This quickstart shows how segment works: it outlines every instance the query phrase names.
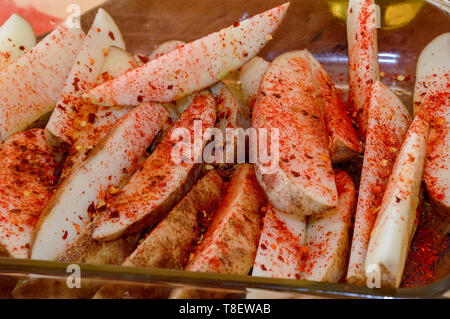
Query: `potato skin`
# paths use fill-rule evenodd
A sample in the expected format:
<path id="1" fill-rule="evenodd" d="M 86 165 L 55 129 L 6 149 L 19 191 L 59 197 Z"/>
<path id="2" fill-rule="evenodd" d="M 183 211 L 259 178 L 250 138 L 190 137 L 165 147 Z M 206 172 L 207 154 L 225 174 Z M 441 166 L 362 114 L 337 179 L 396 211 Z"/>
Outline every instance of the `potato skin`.
<path id="1" fill-rule="evenodd" d="M 259 241 L 262 224 L 262 216 L 261 209 L 266 203 L 263 191 L 257 183 L 253 165 L 247 164 L 242 164 L 237 169 L 228 185 L 224 196 L 209 228 L 194 255 L 185 268 L 188 271 L 208 272 L 245 275 L 249 273 L 253 265 Z M 217 296 L 191 290 L 175 290 L 171 298 L 205 298 Z"/>

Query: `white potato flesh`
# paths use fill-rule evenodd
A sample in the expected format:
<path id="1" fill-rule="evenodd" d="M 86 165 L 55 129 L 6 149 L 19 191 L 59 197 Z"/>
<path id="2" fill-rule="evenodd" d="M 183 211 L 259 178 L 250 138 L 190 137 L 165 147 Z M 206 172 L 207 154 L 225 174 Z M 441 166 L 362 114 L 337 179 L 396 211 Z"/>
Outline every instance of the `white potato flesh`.
<path id="1" fill-rule="evenodd" d="M 77 112 L 74 107 L 77 103 L 78 97 L 84 92 L 96 86 L 98 77 L 105 61 L 108 50 L 111 46 L 115 46 L 125 50 L 125 45 L 121 33 L 114 21 L 105 10 L 99 9 L 94 21 L 87 35 L 75 62 L 67 78 L 60 96 L 56 104 L 57 106 L 51 116 L 46 128 L 46 137 L 49 144 L 58 146 L 62 141 L 72 145 L 71 135 L 74 129 L 75 116 L 77 118 Z"/>
<path id="2" fill-rule="evenodd" d="M 368 108 L 370 101 L 371 88 L 374 83 L 379 80 L 378 47 L 377 41 L 376 14 L 376 6 L 374 0 L 350 0 L 348 5 L 347 26 L 349 78 L 349 103 L 352 108 L 357 121 L 358 128 L 361 132 L 361 136 L 365 138 L 367 128 Z"/>
<path id="3" fill-rule="evenodd" d="M 101 82 L 115 78 L 137 67 L 138 66 L 136 61 L 132 55 L 123 49 L 113 46 L 112 46 L 107 50 L 107 54 L 100 72 Z"/>
<path id="4" fill-rule="evenodd" d="M 270 63 L 260 57 L 255 57 L 242 67 L 239 75 L 239 79 L 241 82 L 241 86 L 244 98 L 246 103 L 248 107 L 252 107 L 257 97 L 261 81 Z"/>
<path id="5" fill-rule="evenodd" d="M 122 118 L 134 108 L 125 105 L 124 107 L 100 107 L 92 109 L 90 120 L 85 121 L 85 126 L 74 132 L 72 137 L 74 141 L 64 166 L 60 180 L 65 179 L 70 173 L 74 169 L 80 165 L 86 158 L 89 152 L 103 137 L 107 135 L 111 128 Z M 129 53 L 117 47 L 109 47 L 108 54 L 102 67 L 98 81 L 103 83 L 106 79 L 110 79 L 122 74 L 131 69 L 137 67 L 137 63 Z"/>
<path id="6" fill-rule="evenodd" d="M 107 106 L 120 105 L 136 105 L 140 102 L 147 101 L 172 102 L 206 88 L 219 81 L 233 71 L 239 68 L 257 54 L 265 45 L 279 26 L 290 4 L 286 3 L 270 10 L 200 39 L 185 45 L 122 76 L 101 86 L 97 87 L 86 93 L 85 97 L 89 99 L 94 103 Z"/>
<path id="7" fill-rule="evenodd" d="M 371 103 L 368 115 L 368 126 L 365 151 L 360 183 L 350 258 L 347 276 L 347 283 L 365 285 L 364 263 L 370 236 L 381 201 L 387 185 L 387 181 L 412 119 L 407 109 L 395 94 L 388 88 L 380 82 L 376 82 L 372 90 Z"/>
<path id="8" fill-rule="evenodd" d="M 155 103 L 143 103 L 132 111 L 113 128 L 110 132 L 96 147 L 85 162 L 79 168 L 74 170 L 70 175 L 59 187 L 53 196 L 52 200 L 42 215 L 35 230 L 35 238 L 31 256 L 32 259 L 53 260 L 78 236 L 80 232 L 90 220 L 88 210 L 95 208 L 108 190 L 110 186 L 117 186 L 125 174 L 135 166 L 137 161 L 144 153 L 162 127 L 168 116 L 167 112 L 162 105 Z"/>
<path id="9" fill-rule="evenodd" d="M 53 109 L 78 52 L 81 47 L 84 37 L 83 30 L 74 28 L 70 29 L 62 24 L 41 41 L 31 50 L 22 56 L 15 62 L 0 71 L 0 102 L 2 106 L 0 110 L 0 143 L 12 134 L 22 130 Z"/>
<path id="10" fill-rule="evenodd" d="M 416 114 L 420 106 L 426 95 L 441 88 L 444 83 L 449 83 L 450 79 L 450 32 L 439 35 L 424 48 L 419 57 L 416 70 L 416 80 L 414 94 L 414 112 Z"/>
<path id="11" fill-rule="evenodd" d="M 430 133 L 427 150 L 427 157 L 425 166 L 424 179 L 428 196 L 438 210 L 450 216 L 450 84 L 450 78 L 446 85 L 436 92 L 431 92 L 423 101 L 419 114 L 430 123 Z"/>
<path id="12" fill-rule="evenodd" d="M 356 192 L 355 187 L 349 175 L 342 171 L 336 171 L 335 174 L 337 187 L 339 194 L 339 203 L 337 208 L 321 214 L 317 214 L 308 218 L 306 231 L 307 239 L 306 239 L 308 251 L 302 277 L 303 280 L 323 282 L 330 282 L 337 283 L 345 276 L 347 269 L 347 259 L 350 247 L 350 229 L 352 225 L 352 216 L 356 202 Z"/>
<path id="13" fill-rule="evenodd" d="M 36 37 L 30 24 L 24 18 L 14 13 L 0 28 L 0 70 L 7 66 L 8 64 L 13 63 L 21 56 L 35 46 L 36 42 Z"/>
<path id="14" fill-rule="evenodd" d="M 379 267 L 382 287 L 400 287 L 401 280 L 411 240 L 414 234 L 420 188 L 423 174 L 429 130 L 429 124 L 417 115 L 409 130 L 393 169 L 383 200 L 380 211 L 378 215 L 370 238 L 365 265 L 366 277 L 377 276 L 370 271 Z"/>

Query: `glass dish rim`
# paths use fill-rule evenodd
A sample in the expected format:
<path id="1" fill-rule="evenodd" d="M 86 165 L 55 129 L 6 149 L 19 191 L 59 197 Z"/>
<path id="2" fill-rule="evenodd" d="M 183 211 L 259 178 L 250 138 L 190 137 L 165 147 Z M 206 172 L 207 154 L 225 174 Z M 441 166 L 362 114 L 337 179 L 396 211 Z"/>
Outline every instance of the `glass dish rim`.
<path id="1" fill-rule="evenodd" d="M 373 289 L 363 286 L 350 285 L 345 283 L 328 283 L 289 279 L 283 279 L 256 277 L 245 275 L 238 275 L 196 272 L 179 270 L 133 267 L 129 267 L 118 265 L 100 265 L 77 263 L 68 263 L 49 261 L 5 258 L 0 258 L 0 275 L 15 277 L 30 275 L 39 275 L 47 277 L 63 278 L 68 276 L 67 267 L 74 264 L 79 266 L 83 279 L 100 280 L 111 280 L 115 282 L 141 284 L 170 285 L 174 286 L 185 285 L 214 289 L 236 290 L 255 289 L 269 290 L 273 292 L 310 295 L 315 296 L 337 298 L 397 299 L 426 298 L 442 298 L 450 289 L 450 275 L 430 284 L 421 287 L 392 289 L 388 288 Z"/>

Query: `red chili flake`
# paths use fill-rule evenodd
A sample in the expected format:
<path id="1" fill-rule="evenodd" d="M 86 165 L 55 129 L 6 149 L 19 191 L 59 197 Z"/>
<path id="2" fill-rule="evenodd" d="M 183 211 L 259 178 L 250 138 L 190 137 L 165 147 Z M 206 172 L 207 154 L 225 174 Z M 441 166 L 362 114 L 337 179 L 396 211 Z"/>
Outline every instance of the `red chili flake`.
<path id="1" fill-rule="evenodd" d="M 169 85 L 167 88 L 170 90 L 174 89 L 173 88 L 173 85 Z"/>
<path id="2" fill-rule="evenodd" d="M 276 98 L 281 98 L 281 95 L 276 93 L 275 93 L 272 95 Z"/>
<path id="3" fill-rule="evenodd" d="M 261 268 L 263 271 L 267 271 L 267 268 L 263 265 L 261 265 Z"/>
<path id="4" fill-rule="evenodd" d="M 88 121 L 91 125 L 92 124 L 94 123 L 96 119 L 96 115 L 94 113 L 90 113 L 88 116 Z"/>
<path id="5" fill-rule="evenodd" d="M 96 212 L 95 206 L 94 202 L 90 202 L 92 203 L 88 206 L 88 210 L 87 208 L 88 213 L 93 214 Z"/>
<path id="6" fill-rule="evenodd" d="M 24 46 L 20 46 L 19 49 L 23 51 L 25 50 L 25 47 Z"/>
<path id="7" fill-rule="evenodd" d="M 111 31 L 110 30 L 108 34 L 109 36 L 112 40 L 115 40 L 115 37 L 113 32 Z"/>
<path id="8" fill-rule="evenodd" d="M 120 216 L 118 211 L 114 211 L 110 213 L 109 216 L 110 219 L 116 219 L 120 217 L 118 216 Z"/>
<path id="9" fill-rule="evenodd" d="M 149 57 L 142 55 L 139 54 L 138 57 L 143 64 L 144 64 L 148 63 L 150 59 L 149 58 Z"/>
<path id="10" fill-rule="evenodd" d="M 137 100 L 140 104 L 141 103 L 143 102 L 143 98 L 140 94 L 137 98 Z"/>
<path id="11" fill-rule="evenodd" d="M 235 22 L 233 25 L 233 27 L 238 27 L 240 24 L 240 22 Z"/>
<path id="12" fill-rule="evenodd" d="M 73 82 L 72 84 L 74 88 L 75 91 L 79 91 L 78 81 L 79 83 L 80 79 L 77 77 L 75 77 Z"/>
<path id="13" fill-rule="evenodd" d="M 299 177 L 300 175 L 298 172 L 292 171 L 293 176 L 295 177 Z"/>
<path id="14" fill-rule="evenodd" d="M 61 111 L 66 112 L 66 108 L 60 104 L 57 106 L 57 108 L 63 110 Z"/>
<path id="15" fill-rule="evenodd" d="M 63 240 L 66 240 L 68 236 L 68 231 L 65 231 L 62 237 Z"/>

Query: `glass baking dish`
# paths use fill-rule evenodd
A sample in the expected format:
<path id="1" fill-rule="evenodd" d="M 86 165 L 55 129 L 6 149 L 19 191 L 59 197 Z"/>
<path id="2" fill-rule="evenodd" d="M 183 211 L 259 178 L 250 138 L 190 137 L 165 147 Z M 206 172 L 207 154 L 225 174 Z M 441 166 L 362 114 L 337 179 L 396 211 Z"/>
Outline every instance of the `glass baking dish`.
<path id="1" fill-rule="evenodd" d="M 79 265 L 84 286 L 88 286 L 93 291 L 99 286 L 105 283 L 123 284 L 151 291 L 151 297 L 165 298 L 174 287 L 192 287 L 206 291 L 212 296 L 243 298 L 248 288 L 264 289 L 270 293 L 264 296 L 279 298 L 329 297 L 370 298 L 423 298 L 450 297 L 450 256 L 448 246 L 449 217 L 437 215 L 426 203 L 424 210 L 428 217 L 424 218 L 417 232 L 433 228 L 441 239 L 437 244 L 438 258 L 434 265 L 432 275 L 422 278 L 419 270 L 414 268 L 411 261 L 404 272 L 409 281 L 399 289 L 372 289 L 344 284 L 337 284 L 206 273 L 196 273 L 173 270 L 134 268 L 108 265 Z M 114 0 L 100 6 L 108 11 L 118 24 L 126 41 L 128 52 L 149 54 L 157 44 L 174 39 L 188 42 L 284 2 L 283 0 L 230 0 L 224 1 L 202 0 L 171 0 L 167 1 L 149 0 Z M 384 74 L 382 80 L 400 96 L 407 106 L 411 109 L 415 69 L 418 56 L 425 45 L 439 34 L 450 31 L 449 1 L 402 0 L 392 1 L 377 1 L 381 10 L 381 27 L 378 32 L 380 69 Z M 315 55 L 328 71 L 339 88 L 347 90 L 347 54 L 345 18 L 348 0 L 291 0 L 291 6 L 283 24 L 261 54 L 268 61 L 286 51 L 305 48 Z M 65 263 L 0 258 L 0 297 L 9 298 L 12 289 L 17 281 L 41 275 L 44 281 L 58 280 L 63 284 L 71 278 Z M 91 10 L 81 17 L 85 29 L 91 24 L 96 10 Z M 53 297 L 89 297 L 86 292 L 58 295 Z M 343 168 L 350 172 L 356 169 L 352 163 Z M 39 297 L 39 291 L 30 292 L 29 297 Z"/>

